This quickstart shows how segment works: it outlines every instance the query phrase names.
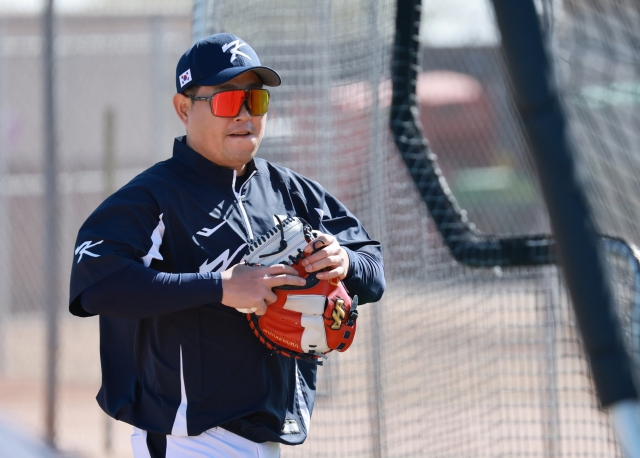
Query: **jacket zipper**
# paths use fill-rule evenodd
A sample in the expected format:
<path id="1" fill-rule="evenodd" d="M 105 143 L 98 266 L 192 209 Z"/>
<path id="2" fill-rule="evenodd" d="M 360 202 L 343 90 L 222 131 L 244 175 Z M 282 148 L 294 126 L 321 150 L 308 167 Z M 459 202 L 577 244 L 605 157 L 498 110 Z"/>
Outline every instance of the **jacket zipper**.
<path id="1" fill-rule="evenodd" d="M 249 242 L 253 241 L 253 235 L 246 212 L 242 203 L 242 192 L 244 188 L 250 179 L 254 176 L 256 172 L 255 169 L 242 185 L 238 193 L 235 190 L 235 185 L 237 173 L 234 169 L 234 172 L 232 186 L 232 190 L 235 196 L 237 202 L 241 211 L 245 227 L 249 238 L 248 241 Z"/>

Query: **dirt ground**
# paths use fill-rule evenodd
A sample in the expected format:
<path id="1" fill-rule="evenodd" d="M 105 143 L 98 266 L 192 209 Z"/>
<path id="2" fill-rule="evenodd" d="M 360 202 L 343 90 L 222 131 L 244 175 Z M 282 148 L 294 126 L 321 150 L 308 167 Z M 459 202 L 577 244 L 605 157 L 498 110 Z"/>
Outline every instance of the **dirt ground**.
<path id="1" fill-rule="evenodd" d="M 129 442 L 131 427 L 113 420 L 106 416 L 97 405 L 95 398 L 100 385 L 99 346 L 98 321 L 92 318 L 83 320 L 66 318 L 61 321 L 59 352 L 59 377 L 56 430 L 56 444 L 60 450 L 73 456 L 85 458 L 121 458 L 130 457 Z M 45 332 L 43 320 L 37 317 L 13 319 L 5 329 L 4 369 L 0 375 L 0 413 L 19 427 L 39 437 L 44 436 L 44 405 L 45 393 L 44 376 Z M 110 449 L 106 447 L 107 434 L 110 438 Z"/>

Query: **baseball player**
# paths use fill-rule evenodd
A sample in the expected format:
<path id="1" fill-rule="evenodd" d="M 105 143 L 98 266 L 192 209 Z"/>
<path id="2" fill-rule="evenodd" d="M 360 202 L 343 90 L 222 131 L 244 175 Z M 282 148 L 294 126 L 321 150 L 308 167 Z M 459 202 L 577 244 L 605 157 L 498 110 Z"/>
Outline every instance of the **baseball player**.
<path id="1" fill-rule="evenodd" d="M 274 226 L 274 215 L 297 216 L 306 220 L 319 235 L 321 250 L 306 247 L 305 272 L 316 272 L 319 279 L 341 279 L 351 294 L 359 296 L 360 304 L 379 300 L 385 287 L 380 243 L 372 241 L 356 217 L 317 183 L 287 169 L 255 157 L 266 126 L 270 94 L 264 87 L 281 85 L 277 72 L 262 65 L 253 49 L 240 38 L 223 32 L 197 42 L 178 60 L 174 109 L 186 128 L 186 136 L 175 138 L 172 157 L 149 168 L 103 202 L 82 225 L 77 238 L 71 278 L 69 309 L 77 317 L 100 315 L 102 385 L 96 400 L 108 415 L 133 425 L 132 446 L 135 457 L 279 457 L 280 444 L 301 444 L 308 434 L 315 397 L 316 364 L 270 351 L 253 333 L 245 316 L 236 309 L 248 309 L 261 316 L 276 299 L 273 287 L 305 285 L 296 269 L 286 265 L 250 266 L 242 262 L 248 244 Z"/>

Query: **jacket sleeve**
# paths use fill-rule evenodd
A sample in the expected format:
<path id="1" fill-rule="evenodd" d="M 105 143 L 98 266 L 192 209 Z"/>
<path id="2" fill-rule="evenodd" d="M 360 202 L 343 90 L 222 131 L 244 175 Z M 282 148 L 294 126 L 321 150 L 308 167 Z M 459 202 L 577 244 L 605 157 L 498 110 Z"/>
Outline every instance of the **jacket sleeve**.
<path id="1" fill-rule="evenodd" d="M 87 287 L 81 295 L 81 303 L 83 310 L 92 315 L 98 315 L 138 319 L 162 315 L 188 309 L 212 302 L 219 303 L 222 299 L 221 274 L 216 272 L 198 273 L 169 273 L 159 272 L 137 263 L 132 264 Z"/>
<path id="2" fill-rule="evenodd" d="M 222 296 L 222 287 L 219 275 L 167 276 L 152 269 L 152 261 L 163 259 L 160 249 L 165 230 L 165 216 L 156 200 L 147 187 L 140 184 L 135 180 L 111 196 L 94 211 L 80 228 L 75 246 L 70 285 L 69 309 L 72 314 L 83 317 L 99 314 L 122 317 L 136 318 L 162 314 L 214 301 Z M 176 295 L 183 295 L 192 299 L 183 302 L 175 300 Z M 162 297 L 160 304 L 153 301 Z M 210 289 L 210 299 L 205 300 Z M 86 290 L 87 297 L 82 297 Z"/>
<path id="3" fill-rule="evenodd" d="M 337 199 L 316 183 L 310 181 L 305 188 L 300 188 L 297 192 L 305 195 L 299 195 L 297 200 L 303 200 L 306 205 L 306 213 L 313 228 L 325 233 L 334 235 L 342 247 L 346 250 L 350 260 L 349 273 L 343 282 L 351 295 L 358 295 L 359 303 L 377 302 L 381 298 L 386 286 L 384 275 L 382 248 L 380 242 L 372 240 L 358 219 Z"/>

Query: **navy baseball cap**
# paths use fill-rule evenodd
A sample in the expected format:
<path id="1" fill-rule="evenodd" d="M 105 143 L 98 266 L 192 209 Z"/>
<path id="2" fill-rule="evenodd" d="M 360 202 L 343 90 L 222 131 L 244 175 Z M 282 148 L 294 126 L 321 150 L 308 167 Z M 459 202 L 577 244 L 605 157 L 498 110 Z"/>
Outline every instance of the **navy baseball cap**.
<path id="1" fill-rule="evenodd" d="M 272 69 L 261 65 L 260 61 L 256 53 L 245 41 L 234 35 L 227 33 L 218 33 L 205 38 L 197 42 L 183 54 L 178 63 L 176 70 L 176 88 L 178 93 L 182 93 L 188 88 L 195 85 L 204 86 L 213 86 L 221 84 L 247 71 L 254 71 L 261 79 L 265 86 L 278 86 L 282 83 L 280 76 Z"/>

